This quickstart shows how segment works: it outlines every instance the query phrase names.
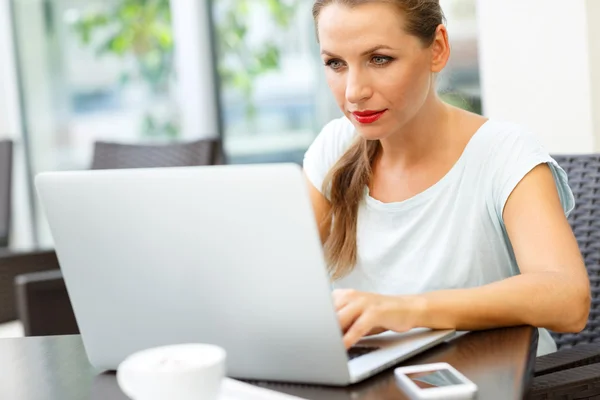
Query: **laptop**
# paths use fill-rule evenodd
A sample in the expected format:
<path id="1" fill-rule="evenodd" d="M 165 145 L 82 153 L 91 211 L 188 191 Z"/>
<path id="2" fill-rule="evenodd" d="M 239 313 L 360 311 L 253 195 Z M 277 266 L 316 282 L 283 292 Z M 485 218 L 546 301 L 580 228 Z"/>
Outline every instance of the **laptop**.
<path id="1" fill-rule="evenodd" d="M 114 370 L 131 353 L 151 347 L 177 343 L 212 343 L 223 347 L 227 353 L 227 375 L 233 378 L 343 386 L 360 381 L 442 342 L 454 334 L 453 330 L 416 329 L 402 334 L 388 332 L 364 339 L 351 350 L 345 349 L 331 296 L 331 286 L 302 168 L 293 164 L 268 164 L 54 172 L 42 173 L 36 177 L 36 187 L 48 221 L 67 289 L 90 363 L 100 370 Z"/>

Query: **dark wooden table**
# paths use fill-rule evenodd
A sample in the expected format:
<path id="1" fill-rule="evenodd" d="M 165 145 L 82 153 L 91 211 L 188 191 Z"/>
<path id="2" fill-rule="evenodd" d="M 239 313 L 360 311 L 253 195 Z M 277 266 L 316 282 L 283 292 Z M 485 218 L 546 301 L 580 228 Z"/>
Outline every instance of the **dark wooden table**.
<path id="1" fill-rule="evenodd" d="M 92 368 L 87 359 L 80 337 L 75 336 L 60 336 L 0 339 L 0 399 L 21 400 L 78 400 L 82 399 L 103 400 L 128 400 L 118 387 L 114 373 L 100 373 Z M 518 327 L 469 333 L 434 348 L 410 360 L 405 365 L 447 361 L 478 385 L 479 399 L 492 400 L 522 399 L 532 378 L 537 342 L 537 330 L 530 327 Z M 313 400 L 326 400 L 349 399 L 357 400 L 378 399 L 407 399 L 396 384 L 392 368 L 364 382 L 345 388 L 278 384 L 257 382 L 258 385 Z"/>

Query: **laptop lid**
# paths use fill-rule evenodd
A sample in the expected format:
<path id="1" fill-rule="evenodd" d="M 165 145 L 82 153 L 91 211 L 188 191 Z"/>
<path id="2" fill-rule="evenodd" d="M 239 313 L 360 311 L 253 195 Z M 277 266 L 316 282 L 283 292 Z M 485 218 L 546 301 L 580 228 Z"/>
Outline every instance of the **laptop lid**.
<path id="1" fill-rule="evenodd" d="M 318 233 L 301 168 L 295 165 L 270 164 L 249 166 L 223 166 L 56 172 L 38 174 L 36 186 L 48 219 L 66 284 L 88 356 L 93 365 L 102 369 L 115 369 L 126 356 L 141 349 L 172 343 L 201 342 L 219 344 L 228 351 L 227 370 L 231 377 L 331 384 L 344 384 L 350 381 L 346 355 L 331 298 L 329 282 Z"/>

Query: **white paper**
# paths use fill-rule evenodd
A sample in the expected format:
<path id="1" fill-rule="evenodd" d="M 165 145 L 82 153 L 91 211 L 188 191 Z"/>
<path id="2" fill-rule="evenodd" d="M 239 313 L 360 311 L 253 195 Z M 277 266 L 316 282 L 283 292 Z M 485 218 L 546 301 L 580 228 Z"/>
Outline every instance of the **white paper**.
<path id="1" fill-rule="evenodd" d="M 304 400 L 306 399 L 259 387 L 239 381 L 228 378 L 224 378 L 222 384 L 220 400 Z"/>

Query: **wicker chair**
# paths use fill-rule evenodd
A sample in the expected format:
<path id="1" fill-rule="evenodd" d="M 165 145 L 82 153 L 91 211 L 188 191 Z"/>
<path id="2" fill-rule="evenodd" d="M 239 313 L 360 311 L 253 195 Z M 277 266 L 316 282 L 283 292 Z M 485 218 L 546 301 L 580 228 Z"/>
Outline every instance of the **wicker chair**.
<path id="1" fill-rule="evenodd" d="M 0 248 L 8 246 L 9 242 L 10 226 L 12 182 L 12 142 L 9 140 L 2 140 L 0 143 Z"/>
<path id="2" fill-rule="evenodd" d="M 132 144 L 127 144 L 99 141 L 95 142 L 91 169 L 112 169 L 168 167 L 214 165 L 224 163 L 224 156 L 220 140 L 204 139 L 186 143 L 177 143 L 162 145 Z"/>
<path id="3" fill-rule="evenodd" d="M 0 252 L 0 323 L 8 322 L 17 319 L 15 288 L 15 278 L 21 274 L 27 274 L 37 272 L 55 270 L 60 267 L 54 250 L 45 250 L 17 252 L 4 250 Z"/>
<path id="4" fill-rule="evenodd" d="M 599 212 L 600 208 L 600 153 L 589 155 L 558 155 L 553 157 L 569 175 L 569 183 L 575 195 L 576 207 L 568 218 L 576 237 L 587 268 L 591 287 L 592 303 L 588 323 L 582 332 L 575 334 L 562 334 L 552 333 L 559 349 L 556 353 L 541 357 L 536 360 L 535 375 L 528 398 L 537 400 L 550 399 L 600 399 L 600 216 Z"/>
<path id="5" fill-rule="evenodd" d="M 75 318 L 61 272 L 57 269 L 49 271 L 45 268 L 35 270 L 46 272 L 26 273 L 31 271 L 24 270 L 22 275 L 16 277 L 14 284 L 18 316 L 23 325 L 25 336 L 41 336 L 79 333 Z M 105 142 L 95 142 L 92 169 L 111 169 L 169 167 L 212 165 L 225 163 L 220 139 L 206 139 L 192 142 L 162 145 L 125 144 Z"/>

